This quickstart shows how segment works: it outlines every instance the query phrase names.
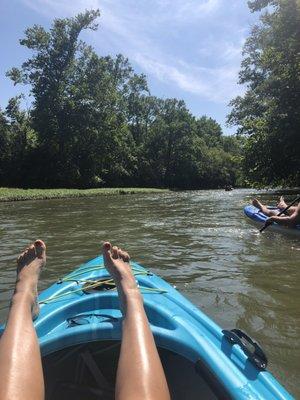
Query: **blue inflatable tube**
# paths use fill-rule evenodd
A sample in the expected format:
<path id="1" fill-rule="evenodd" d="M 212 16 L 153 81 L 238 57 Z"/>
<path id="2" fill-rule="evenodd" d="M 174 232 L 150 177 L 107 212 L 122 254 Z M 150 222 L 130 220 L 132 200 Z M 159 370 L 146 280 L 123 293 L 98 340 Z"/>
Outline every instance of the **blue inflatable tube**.
<path id="1" fill-rule="evenodd" d="M 263 227 L 268 217 L 257 208 L 252 205 L 248 205 L 244 207 L 244 214 L 254 222 L 260 225 L 260 227 Z M 284 233 L 292 235 L 300 235 L 300 224 L 299 226 L 298 224 L 296 228 L 290 228 L 278 225 L 277 223 L 274 223 L 266 229 L 271 230 L 278 231 Z M 275 207 L 268 207 L 271 209 L 278 210 L 278 213 L 280 210 Z"/>
<path id="2" fill-rule="evenodd" d="M 246 399 L 287 400 L 293 398 L 266 368 L 267 362 L 266 356 L 260 346 L 240 330 L 227 331 L 222 329 L 165 281 L 136 263 L 132 263 L 132 268 L 144 299 L 144 306 L 158 347 L 173 399 Z M 76 398 L 80 390 L 90 390 L 91 385 L 95 384 L 93 380 L 87 380 L 89 388 L 85 389 L 85 374 L 90 373 L 94 376 L 104 376 L 109 368 L 116 369 L 116 363 L 110 367 L 113 363 L 115 347 L 119 345 L 121 339 L 122 317 L 117 293 L 104 266 L 102 257 L 97 257 L 62 278 L 40 294 L 40 315 L 34 323 L 39 340 L 43 359 L 46 389 L 46 399 L 63 398 Z M 75 395 L 66 396 L 65 392 L 74 390 Z"/>

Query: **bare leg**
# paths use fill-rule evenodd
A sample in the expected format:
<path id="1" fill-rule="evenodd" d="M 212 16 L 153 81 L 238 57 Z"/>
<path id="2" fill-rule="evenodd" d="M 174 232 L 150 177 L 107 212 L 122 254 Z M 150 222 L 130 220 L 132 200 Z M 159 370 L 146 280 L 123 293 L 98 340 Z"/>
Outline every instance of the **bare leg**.
<path id="1" fill-rule="evenodd" d="M 5 330 L 0 341 L 0 400 L 40 400 L 44 398 L 44 385 L 40 351 L 36 333 L 32 321 L 38 312 L 36 300 L 37 294 L 37 284 L 41 268 L 45 265 L 46 260 L 45 245 L 42 241 L 38 240 L 21 254 L 18 260 L 16 288 L 12 300 L 7 323 Z"/>
<path id="2" fill-rule="evenodd" d="M 258 199 L 254 198 L 252 202 L 252 204 L 256 207 L 262 212 L 266 215 L 270 217 L 271 216 L 276 216 L 278 213 L 278 211 L 269 209 L 264 205 L 260 202 L 259 201 Z"/>
<path id="3" fill-rule="evenodd" d="M 111 247 L 110 243 L 106 242 L 103 247 L 103 253 L 105 265 L 115 281 L 120 299 L 123 316 L 123 327 L 121 349 L 117 373 L 116 390 L 116 400 L 166 400 L 170 399 L 168 387 L 163 369 L 154 340 L 143 305 L 142 297 L 137 286 L 129 264 L 129 255 L 116 247 Z"/>

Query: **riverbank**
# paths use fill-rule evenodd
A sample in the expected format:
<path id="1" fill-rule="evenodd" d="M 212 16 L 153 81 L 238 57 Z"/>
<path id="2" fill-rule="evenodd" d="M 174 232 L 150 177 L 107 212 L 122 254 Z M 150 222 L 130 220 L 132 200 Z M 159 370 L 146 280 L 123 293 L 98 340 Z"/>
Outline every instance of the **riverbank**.
<path id="1" fill-rule="evenodd" d="M 167 192 L 167 189 L 147 188 L 108 188 L 86 189 L 32 189 L 10 188 L 0 188 L 0 202 L 14 201 L 37 200 L 67 198 L 90 197 L 102 196 L 119 195 L 127 195 L 145 193 L 156 193 Z"/>

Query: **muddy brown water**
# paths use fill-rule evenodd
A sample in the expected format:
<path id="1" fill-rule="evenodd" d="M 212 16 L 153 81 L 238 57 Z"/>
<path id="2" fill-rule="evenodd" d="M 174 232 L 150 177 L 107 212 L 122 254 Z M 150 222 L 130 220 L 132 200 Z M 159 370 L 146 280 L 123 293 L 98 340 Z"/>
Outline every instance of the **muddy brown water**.
<path id="1" fill-rule="evenodd" d="M 129 251 L 134 260 L 151 269 L 172 284 L 223 328 L 240 327 L 260 343 L 269 357 L 269 369 L 294 396 L 300 398 L 300 261 L 300 237 L 293 237 L 269 231 L 259 234 L 257 228 L 244 217 L 243 208 L 253 196 L 253 190 L 235 190 L 231 192 L 215 191 L 176 192 L 159 194 L 144 194 L 123 196 L 0 203 L 0 320 L 4 322 L 15 281 L 15 259 L 22 249 L 36 237 L 46 240 L 48 251 L 47 268 L 41 276 L 40 289 L 46 287 L 79 264 L 97 255 L 100 251 L 100 241 L 110 240 Z M 274 204 L 277 194 L 270 192 L 255 194 L 265 201 Z M 287 199 L 294 198 L 290 194 Z"/>

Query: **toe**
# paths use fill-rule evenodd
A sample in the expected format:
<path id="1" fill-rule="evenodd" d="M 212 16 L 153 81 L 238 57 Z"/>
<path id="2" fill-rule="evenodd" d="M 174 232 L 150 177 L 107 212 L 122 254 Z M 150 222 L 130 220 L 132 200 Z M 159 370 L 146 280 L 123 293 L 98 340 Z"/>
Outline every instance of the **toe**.
<path id="1" fill-rule="evenodd" d="M 25 252 L 21 253 L 17 259 L 17 264 L 20 265 L 22 263 L 24 258 Z"/>
<path id="2" fill-rule="evenodd" d="M 119 254 L 121 259 L 125 262 L 129 262 L 130 258 L 129 254 L 127 252 L 120 250 L 119 249 Z"/>
<path id="3" fill-rule="evenodd" d="M 130 261 L 130 257 L 129 253 L 125 252 L 124 251 L 125 256 L 124 260 L 125 262 L 129 262 Z"/>
<path id="4" fill-rule="evenodd" d="M 118 258 L 121 258 L 122 260 L 123 256 L 123 252 L 121 248 L 118 248 Z"/>
<path id="5" fill-rule="evenodd" d="M 27 248 L 28 253 L 32 254 L 34 252 L 35 254 L 35 249 L 34 244 L 31 244 L 28 248 L 28 250 Z"/>
<path id="6" fill-rule="evenodd" d="M 111 262 L 112 254 L 111 255 L 111 250 L 112 246 L 111 246 L 110 242 L 104 242 L 102 250 L 104 261 L 106 263 Z"/>
<path id="7" fill-rule="evenodd" d="M 24 256 L 25 252 L 24 252 L 20 254 L 17 259 L 18 262 L 21 261 Z"/>
<path id="8" fill-rule="evenodd" d="M 119 258 L 119 254 L 118 250 L 119 250 L 117 246 L 114 246 L 112 249 L 112 257 L 113 259 L 117 259 Z"/>
<path id="9" fill-rule="evenodd" d="M 26 253 L 27 253 L 27 256 L 32 258 L 36 257 L 36 250 L 34 245 L 31 245 L 28 249 Z"/>
<path id="10" fill-rule="evenodd" d="M 105 253 L 111 250 L 111 246 L 110 242 L 104 242 L 103 245 L 103 252 L 105 252 Z"/>
<path id="11" fill-rule="evenodd" d="M 45 243 L 41 240 L 36 240 L 34 244 L 34 247 L 36 252 L 36 256 L 39 258 L 43 258 L 45 254 L 46 248 L 46 247 Z"/>

